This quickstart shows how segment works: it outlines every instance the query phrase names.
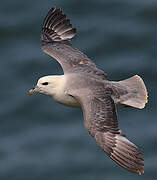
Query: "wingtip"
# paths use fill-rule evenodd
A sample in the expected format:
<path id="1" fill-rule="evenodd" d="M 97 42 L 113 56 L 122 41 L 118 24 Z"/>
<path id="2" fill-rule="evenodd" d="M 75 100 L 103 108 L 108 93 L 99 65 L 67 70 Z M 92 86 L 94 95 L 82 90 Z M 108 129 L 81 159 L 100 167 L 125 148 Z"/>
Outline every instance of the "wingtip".
<path id="1" fill-rule="evenodd" d="M 137 174 L 141 175 L 144 174 L 144 169 L 140 170 L 137 170 Z"/>
<path id="2" fill-rule="evenodd" d="M 116 135 L 116 144 L 114 148 L 113 147 L 113 152 L 112 152 L 110 157 L 118 164 L 127 170 L 132 172 L 141 175 L 144 173 L 144 161 L 142 157 L 142 155 L 138 148 L 137 148 L 135 144 L 134 144 L 124 137 L 120 136 L 121 135 Z"/>
<path id="3" fill-rule="evenodd" d="M 76 32 L 76 28 L 73 28 L 71 24 L 69 19 L 66 19 L 66 15 L 64 14 L 63 13 L 61 8 L 56 8 L 55 6 L 50 9 L 45 18 L 43 23 L 42 30 L 41 40 L 46 42 L 49 41 L 60 41 L 69 40 L 75 36 Z"/>

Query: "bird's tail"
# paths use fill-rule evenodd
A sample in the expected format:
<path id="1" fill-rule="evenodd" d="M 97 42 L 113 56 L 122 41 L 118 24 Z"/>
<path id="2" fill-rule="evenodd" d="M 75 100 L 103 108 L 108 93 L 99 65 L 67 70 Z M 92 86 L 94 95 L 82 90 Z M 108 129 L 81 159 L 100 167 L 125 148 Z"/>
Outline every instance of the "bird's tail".
<path id="1" fill-rule="evenodd" d="M 147 102 L 147 90 L 143 81 L 141 77 L 137 75 L 134 76 L 128 79 L 113 83 L 114 88 L 112 88 L 116 90 L 113 90 L 113 98 L 115 102 L 115 103 L 120 104 L 127 105 L 125 106 L 130 106 L 141 109 L 144 108 L 144 107 Z"/>
<path id="2" fill-rule="evenodd" d="M 52 7 L 49 11 L 47 15 L 44 20 L 42 28 L 41 39 L 43 41 L 51 42 L 56 41 L 61 41 L 68 40 L 74 37 L 76 33 L 76 29 L 74 27 L 73 29 L 69 19 L 66 19 L 66 15 L 64 14 L 60 8 Z"/>

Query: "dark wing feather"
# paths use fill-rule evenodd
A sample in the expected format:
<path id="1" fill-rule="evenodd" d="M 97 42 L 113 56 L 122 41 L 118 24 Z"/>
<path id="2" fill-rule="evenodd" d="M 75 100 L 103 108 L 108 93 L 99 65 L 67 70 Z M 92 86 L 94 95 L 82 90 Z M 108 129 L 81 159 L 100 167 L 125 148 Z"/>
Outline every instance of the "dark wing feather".
<path id="1" fill-rule="evenodd" d="M 129 141 L 121 132 L 118 128 L 118 122 L 116 112 L 116 108 L 113 100 L 111 97 L 111 92 L 113 92 L 109 89 L 107 89 L 102 93 L 104 94 L 100 93 L 102 91 L 96 92 L 91 92 L 91 90 L 87 89 L 82 90 L 82 93 L 80 88 L 78 92 L 76 91 L 71 94 L 72 95 L 77 99 L 78 99 L 82 107 L 84 116 L 84 124 L 88 131 L 95 140 L 96 142 L 107 155 L 119 165 L 128 170 L 135 173 L 142 174 L 144 171 L 144 165 L 142 156 L 139 150 L 136 146 L 136 145 Z"/>
<path id="2" fill-rule="evenodd" d="M 64 73 L 87 73 L 91 75 L 100 79 L 103 79 L 107 77 L 107 76 L 102 70 L 98 69 L 94 63 L 84 54 L 77 49 L 71 46 L 70 39 L 74 37 L 76 33 L 76 29 L 72 27 L 71 23 L 70 25 L 70 20 L 66 19 L 66 15 L 63 14 L 61 9 L 57 9 L 54 7 L 50 9 L 50 10 L 45 18 L 43 23 L 41 36 L 42 46 L 43 51 L 51 56 L 57 60 L 61 65 L 64 71 Z"/>

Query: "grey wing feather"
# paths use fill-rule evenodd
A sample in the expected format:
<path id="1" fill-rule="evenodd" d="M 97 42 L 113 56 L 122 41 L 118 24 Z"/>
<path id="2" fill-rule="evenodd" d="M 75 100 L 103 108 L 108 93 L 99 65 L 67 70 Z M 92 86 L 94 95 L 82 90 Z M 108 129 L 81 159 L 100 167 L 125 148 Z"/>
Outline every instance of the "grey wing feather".
<path id="1" fill-rule="evenodd" d="M 72 27 L 71 23 L 70 25 L 70 20 L 66 19 L 66 15 L 63 14 L 61 9 L 57 9 L 54 7 L 50 9 L 50 10 L 45 18 L 43 23 L 41 36 L 42 46 L 43 51 L 51 56 L 57 60 L 61 65 L 64 71 L 64 73 L 78 73 L 76 72 L 83 73 L 87 73 L 98 78 L 103 79 L 107 77 L 107 76 L 102 70 L 98 69 L 94 63 L 84 54 L 77 49 L 71 46 L 70 39 L 74 37 L 76 33 L 76 29 Z"/>
<path id="2" fill-rule="evenodd" d="M 128 170 L 129 171 L 136 173 L 141 174 L 144 172 L 144 165 L 142 156 L 139 150 L 136 146 L 136 145 L 131 142 L 126 138 L 124 134 L 122 134 L 118 127 L 118 122 L 117 118 L 116 109 L 113 99 L 111 97 L 111 92 L 109 88 L 105 90 L 103 94 L 98 92 L 89 93 L 88 89 L 81 91 L 80 89 L 79 91 L 74 93 L 73 91 L 72 95 L 77 99 L 78 99 L 82 107 L 84 116 L 84 124 L 88 131 L 95 140 L 96 142 L 107 155 L 119 165 Z"/>

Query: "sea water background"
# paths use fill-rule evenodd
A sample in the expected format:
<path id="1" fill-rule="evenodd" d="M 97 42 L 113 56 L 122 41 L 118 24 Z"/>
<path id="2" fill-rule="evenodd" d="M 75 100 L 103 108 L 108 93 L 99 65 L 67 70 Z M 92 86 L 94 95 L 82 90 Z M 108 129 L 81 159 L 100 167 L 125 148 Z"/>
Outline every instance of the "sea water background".
<path id="1" fill-rule="evenodd" d="M 0 119 L 0 180 L 47 180 L 54 179 L 59 180 L 63 179 L 72 180 L 118 179 L 137 180 L 141 179 L 150 180 L 156 179 L 157 175 L 157 83 L 157 0 L 134 0 L 130 1 L 122 0 L 59 0 L 55 1 L 47 0 L 13 0 L 15 1 L 7 0 L 1 2 L 0 9 Z M 111 161 L 96 145 L 94 141 L 88 134 L 83 125 L 83 119 L 81 110 L 66 107 L 53 101 L 48 96 L 40 95 L 28 96 L 28 90 L 34 86 L 39 77 L 50 74 L 62 74 L 62 70 L 56 61 L 42 52 L 39 38 L 43 19 L 50 8 L 55 5 L 62 8 L 78 31 L 77 35 L 73 40 L 73 45 L 77 47 L 84 52 L 102 69 L 108 74 L 110 80 L 121 80 L 129 77 L 135 74 L 139 74 L 144 80 L 149 92 L 149 102 L 143 110 L 122 107 L 118 108 L 118 115 L 120 127 L 131 141 L 138 145 L 142 152 L 145 160 L 145 174 L 141 176 L 136 175 L 126 171 Z"/>

